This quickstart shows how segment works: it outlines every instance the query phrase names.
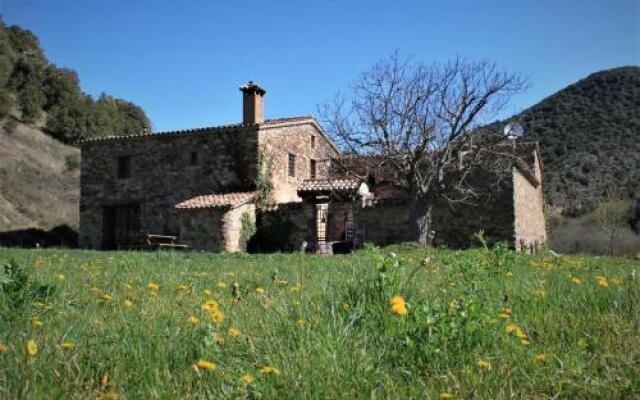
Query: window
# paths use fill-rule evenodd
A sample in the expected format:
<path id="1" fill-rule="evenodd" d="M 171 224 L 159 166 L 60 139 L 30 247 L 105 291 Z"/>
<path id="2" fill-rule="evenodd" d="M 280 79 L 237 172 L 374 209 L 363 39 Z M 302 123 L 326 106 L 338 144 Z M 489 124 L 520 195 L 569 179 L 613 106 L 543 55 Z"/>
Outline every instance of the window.
<path id="1" fill-rule="evenodd" d="M 311 148 L 315 148 L 315 143 L 316 137 L 315 135 L 311 135 L 311 143 L 310 141 Z"/>
<path id="2" fill-rule="evenodd" d="M 288 175 L 291 177 L 295 177 L 295 172 L 296 155 L 292 153 L 288 153 Z"/>
<path id="3" fill-rule="evenodd" d="M 315 179 L 316 177 L 316 160 L 312 159 L 310 161 L 310 177 L 311 179 Z"/>
<path id="4" fill-rule="evenodd" d="M 191 152 L 190 163 L 190 165 L 194 166 L 197 165 L 198 161 L 198 153 L 196 152 Z"/>
<path id="5" fill-rule="evenodd" d="M 128 156 L 122 156 L 118 158 L 118 178 L 121 179 L 129 178 L 130 174 L 130 157 Z"/>

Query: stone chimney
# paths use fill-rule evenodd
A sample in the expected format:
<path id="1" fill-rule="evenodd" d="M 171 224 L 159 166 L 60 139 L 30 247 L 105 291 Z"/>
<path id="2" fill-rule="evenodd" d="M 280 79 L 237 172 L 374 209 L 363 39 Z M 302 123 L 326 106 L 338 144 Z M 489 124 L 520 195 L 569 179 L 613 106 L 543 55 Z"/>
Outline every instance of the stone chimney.
<path id="1" fill-rule="evenodd" d="M 263 88 L 253 81 L 250 81 L 244 85 L 239 87 L 243 94 L 243 124 L 255 124 L 264 122 L 264 114 L 263 97 L 266 92 Z"/>

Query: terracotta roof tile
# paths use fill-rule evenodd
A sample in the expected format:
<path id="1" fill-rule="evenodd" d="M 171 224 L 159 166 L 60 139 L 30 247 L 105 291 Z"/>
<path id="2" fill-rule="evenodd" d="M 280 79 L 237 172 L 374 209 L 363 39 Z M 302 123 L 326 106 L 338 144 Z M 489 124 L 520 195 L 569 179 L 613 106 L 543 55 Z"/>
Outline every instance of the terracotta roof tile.
<path id="1" fill-rule="evenodd" d="M 361 182 L 355 179 L 306 179 L 297 189 L 298 192 L 333 191 L 354 191 L 359 189 Z"/>
<path id="2" fill-rule="evenodd" d="M 236 206 L 249 203 L 257 198 L 258 192 L 246 192 L 232 193 L 208 195 L 204 195 L 195 197 L 175 205 L 175 208 L 182 209 L 194 209 L 211 208 L 232 206 Z"/>

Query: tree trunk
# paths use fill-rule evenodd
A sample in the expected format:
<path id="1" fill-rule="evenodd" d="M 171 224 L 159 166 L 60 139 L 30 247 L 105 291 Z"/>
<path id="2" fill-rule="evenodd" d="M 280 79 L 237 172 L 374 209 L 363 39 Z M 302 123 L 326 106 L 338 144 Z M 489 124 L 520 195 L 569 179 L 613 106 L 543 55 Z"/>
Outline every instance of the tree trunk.
<path id="1" fill-rule="evenodd" d="M 414 195 L 411 200 L 409 206 L 410 211 L 409 214 L 409 221 L 410 239 L 424 245 L 430 245 L 431 217 L 431 207 L 425 195 Z"/>

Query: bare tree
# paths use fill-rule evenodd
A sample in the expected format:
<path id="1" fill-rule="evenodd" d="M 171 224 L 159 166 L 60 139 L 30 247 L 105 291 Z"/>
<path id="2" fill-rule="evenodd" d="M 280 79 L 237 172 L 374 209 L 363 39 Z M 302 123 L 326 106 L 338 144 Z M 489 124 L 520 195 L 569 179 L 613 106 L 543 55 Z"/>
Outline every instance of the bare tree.
<path id="1" fill-rule="evenodd" d="M 633 205 L 631 201 L 617 194 L 609 193 L 605 199 L 601 203 L 595 212 L 595 217 L 602 230 L 607 236 L 610 253 L 612 257 L 616 255 L 616 244 L 622 231 L 629 229 L 630 222 L 633 216 Z"/>
<path id="2" fill-rule="evenodd" d="M 409 58 L 403 59 L 396 53 L 377 63 L 368 71 L 360 75 L 351 85 L 349 97 L 338 93 L 333 100 L 319 106 L 320 117 L 332 137 L 346 152 L 358 155 L 376 155 L 393 173 L 397 183 L 405 188 L 411 199 L 411 231 L 414 241 L 427 243 L 432 201 L 443 197 L 451 201 L 462 201 L 472 195 L 472 187 L 465 182 L 470 169 L 474 164 L 473 160 L 481 159 L 486 142 L 476 140 L 476 128 L 496 117 L 514 95 L 527 88 L 527 81 L 519 75 L 501 70 L 493 63 L 485 61 L 475 62 L 457 59 L 442 65 L 427 65 Z M 459 162 L 464 155 L 465 163 Z"/>

